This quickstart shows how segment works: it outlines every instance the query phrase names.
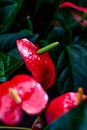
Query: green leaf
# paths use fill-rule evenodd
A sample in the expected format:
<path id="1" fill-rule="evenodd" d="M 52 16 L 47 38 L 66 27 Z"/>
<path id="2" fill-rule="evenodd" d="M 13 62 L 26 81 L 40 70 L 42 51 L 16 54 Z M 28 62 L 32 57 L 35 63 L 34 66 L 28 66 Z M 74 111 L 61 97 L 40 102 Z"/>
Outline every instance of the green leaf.
<path id="1" fill-rule="evenodd" d="M 48 35 L 47 40 L 49 43 L 49 44 L 55 42 L 59 42 L 59 44 L 63 44 L 65 39 L 65 32 L 63 28 L 61 27 L 56 27 L 52 29 Z M 58 57 L 58 53 L 55 52 L 59 52 L 58 48 L 60 47 L 56 47 L 52 49 L 51 48 L 50 53 L 51 57 L 55 64 L 56 64 L 56 58 Z"/>
<path id="2" fill-rule="evenodd" d="M 44 40 L 40 40 L 38 43 L 38 44 L 40 47 L 41 48 L 45 47 L 45 46 L 49 45 L 48 42 L 49 41 Z"/>
<path id="3" fill-rule="evenodd" d="M 12 25 L 19 10 L 22 5 L 22 1 L 24 0 L 0 0 L 0 34 L 7 32 L 7 30 L 9 30 Z"/>
<path id="4" fill-rule="evenodd" d="M 84 101 L 79 105 L 71 110 L 67 113 L 62 116 L 58 119 L 53 122 L 47 126 L 44 130 L 87 130 L 87 99 Z"/>
<path id="5" fill-rule="evenodd" d="M 56 27 L 52 29 L 48 35 L 47 39 L 49 42 L 49 43 L 57 41 L 60 43 L 63 43 L 65 38 L 65 30 L 61 27 Z"/>
<path id="6" fill-rule="evenodd" d="M 19 28 L 19 30 L 21 30 L 26 29 L 31 31 L 32 33 L 33 31 L 33 27 L 32 22 L 29 16 L 26 16 L 28 17 L 21 18 L 18 24 Z"/>
<path id="7" fill-rule="evenodd" d="M 56 51 L 56 55 L 57 53 L 58 55 L 57 59 L 54 60 L 57 60 L 56 69 L 57 74 L 56 77 L 56 86 L 58 90 L 58 91 L 60 94 L 64 93 L 68 91 L 77 91 L 78 87 L 81 86 L 83 87 L 85 93 L 87 93 L 87 59 L 86 61 L 87 57 L 87 39 L 85 35 L 85 37 L 80 35 L 75 38 L 71 44 L 62 46 L 60 45 L 61 46 L 58 53 L 58 51 Z"/>
<path id="8" fill-rule="evenodd" d="M 56 0 L 49 0 L 51 1 L 47 0 L 43 0 L 45 1 L 50 3 L 51 4 L 55 4 L 53 5 L 57 4 Z"/>
<path id="9" fill-rule="evenodd" d="M 79 23 L 76 22 L 73 17 L 71 13 L 71 10 L 73 9 L 69 8 L 61 8 L 60 11 L 59 9 L 57 13 L 56 11 L 54 18 L 58 20 L 65 30 L 72 31 L 70 30 L 72 26 L 72 28 L 78 25 Z M 68 14 L 68 15 L 67 16 L 67 14 Z"/>
<path id="10" fill-rule="evenodd" d="M 21 64 L 21 61 L 20 61 L 15 57 L 11 55 L 4 53 L 0 52 L 0 82 L 4 82 L 4 81 L 8 80 L 9 76 L 11 73 L 12 70 L 12 73 L 15 68 L 16 67 L 20 64 Z"/>
<path id="11" fill-rule="evenodd" d="M 37 41 L 36 40 L 38 36 L 38 34 L 33 34 L 31 31 L 27 30 L 22 30 L 22 31 L 15 33 L 11 33 L 0 35 L 0 51 L 4 52 L 8 52 L 15 48 L 16 46 L 16 40 L 19 39 L 26 38 L 33 42 L 33 43 Z"/>

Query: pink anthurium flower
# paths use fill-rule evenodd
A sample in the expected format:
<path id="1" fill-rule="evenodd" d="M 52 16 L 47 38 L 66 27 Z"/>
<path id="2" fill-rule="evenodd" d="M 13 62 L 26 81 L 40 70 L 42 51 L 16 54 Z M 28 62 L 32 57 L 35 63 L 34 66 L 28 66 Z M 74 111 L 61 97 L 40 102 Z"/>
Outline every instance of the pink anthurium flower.
<path id="1" fill-rule="evenodd" d="M 33 43 L 26 39 L 20 39 L 22 40 L 17 40 L 17 46 L 20 53 L 28 69 L 32 74 L 35 79 L 42 85 L 44 89 L 47 89 L 53 85 L 55 80 L 55 68 L 51 59 L 48 53 L 49 52 L 46 52 L 42 54 L 38 54 L 37 51 L 40 48 L 36 46 Z"/>
<path id="2" fill-rule="evenodd" d="M 72 14 L 74 19 L 78 22 L 79 22 L 81 26 L 86 27 L 87 27 L 87 20 L 82 18 L 82 16 L 77 13 L 73 11 L 70 13 Z"/>
<path id="3" fill-rule="evenodd" d="M 74 92 L 68 92 L 58 97 L 57 97 L 51 101 L 49 105 L 48 106 L 47 110 L 46 111 L 46 119 L 48 123 L 50 123 L 61 116 L 65 113 L 72 109 L 73 108 L 81 102 L 83 98 L 84 99 L 87 98 L 87 96 L 85 95 L 81 95 L 83 94 L 80 89 L 81 89 L 80 87 L 79 92 L 81 94 L 79 97 L 78 93 Z"/>
<path id="4" fill-rule="evenodd" d="M 22 74 L 14 77 L 13 79 L 1 84 L 0 87 L 0 120 L 4 123 L 8 125 L 15 125 L 19 123 L 21 121 L 22 117 L 22 113 L 21 109 L 24 110 L 27 114 L 34 115 L 41 113 L 46 106 L 48 101 L 48 97 L 44 90 L 43 89 L 40 84 L 31 77 L 27 75 L 23 74 Z"/>

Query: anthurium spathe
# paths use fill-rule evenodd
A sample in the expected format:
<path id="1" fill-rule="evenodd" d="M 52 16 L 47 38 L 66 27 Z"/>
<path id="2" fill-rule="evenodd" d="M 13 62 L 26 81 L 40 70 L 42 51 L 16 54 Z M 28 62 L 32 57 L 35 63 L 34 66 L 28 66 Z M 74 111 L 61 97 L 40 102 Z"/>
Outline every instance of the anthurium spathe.
<path id="1" fill-rule="evenodd" d="M 65 2 L 62 3 L 62 5 L 61 3 L 59 7 L 62 8 L 68 7 L 73 8 L 77 10 L 82 12 L 87 13 L 87 8 L 80 6 L 77 5 L 71 2 L 67 1 Z"/>
<path id="2" fill-rule="evenodd" d="M 52 122 L 53 121 L 61 116 L 65 113 L 72 109 L 73 108 L 80 103 L 83 99 L 87 98 L 87 97 L 85 94 L 84 96 L 80 87 L 79 92 L 80 93 L 72 92 L 68 92 L 58 97 L 57 97 L 51 101 L 49 105 L 48 106 L 47 110 L 46 111 L 46 119 L 48 123 Z"/>
<path id="3" fill-rule="evenodd" d="M 49 52 L 46 52 L 42 54 L 38 54 L 37 52 L 39 48 L 40 47 L 36 46 L 30 41 L 26 39 L 20 39 L 22 40 L 17 40 L 17 46 L 20 53 L 28 69 L 32 74 L 35 79 L 42 85 L 44 89 L 46 89 L 50 87 L 54 84 L 55 78 L 55 68 L 53 63 L 48 53 Z"/>
<path id="4" fill-rule="evenodd" d="M 43 89 L 40 84 L 31 77 L 27 75 L 23 74 L 22 74 L 14 77 L 13 79 L 1 84 L 0 87 L 0 120 L 4 123 L 8 125 L 15 125 L 19 123 L 21 121 L 22 117 L 22 113 L 21 109 L 25 111 L 28 114 L 35 115 L 41 113 L 46 106 L 48 101 L 48 97 L 44 90 Z"/>

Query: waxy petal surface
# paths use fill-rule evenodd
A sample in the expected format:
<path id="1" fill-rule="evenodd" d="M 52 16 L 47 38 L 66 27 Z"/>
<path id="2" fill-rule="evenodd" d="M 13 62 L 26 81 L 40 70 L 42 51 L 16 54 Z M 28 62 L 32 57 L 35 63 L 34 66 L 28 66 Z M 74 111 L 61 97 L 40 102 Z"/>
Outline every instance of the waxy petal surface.
<path id="1" fill-rule="evenodd" d="M 16 93 L 21 97 L 22 101 L 21 106 L 23 110 L 29 114 L 37 114 L 41 112 L 46 106 L 48 101 L 48 96 L 43 89 L 40 84 L 31 77 L 26 75 L 21 75 L 21 77 L 20 79 L 20 75 L 18 76 L 17 76 L 12 80 L 15 80 L 15 86 L 13 88 Z M 15 79 L 17 79 L 18 77 L 19 81 Z M 23 78 L 23 82 L 22 80 Z"/>
<path id="2" fill-rule="evenodd" d="M 43 89 L 39 83 L 32 78 L 32 77 L 25 74 L 20 74 L 22 75 L 18 75 L 13 78 L 13 79 L 1 84 L 0 91 L 0 120 L 6 124 L 9 125 L 15 125 L 19 123 L 21 121 L 22 117 L 22 113 L 21 109 L 23 109 L 26 113 L 30 114 L 34 114 L 34 115 L 39 113 L 43 111 L 43 108 L 44 110 L 46 106 L 48 101 L 48 96 Z M 10 92 L 9 91 L 10 88 L 21 98 L 21 102 L 20 103 L 16 103 L 16 102 L 13 98 Z"/>
<path id="3" fill-rule="evenodd" d="M 77 105 L 78 105 L 78 94 L 74 92 L 68 92 L 64 94 L 58 97 L 57 97 L 51 101 L 49 105 L 48 106 L 48 107 L 46 111 L 46 119 L 48 123 L 52 122 L 53 121 L 61 116 L 65 113 L 72 109 L 73 108 Z M 83 94 L 83 99 L 86 98 L 85 94 L 84 96 Z"/>
<path id="4" fill-rule="evenodd" d="M 38 54 L 36 53 L 38 49 L 38 47 L 33 44 L 33 43 L 26 39 L 20 39 L 22 40 L 17 40 L 17 46 L 20 53 L 28 69 L 32 74 L 35 79 L 36 80 L 42 85 L 44 89 L 46 89 L 50 87 L 54 84 L 55 78 L 55 68 L 51 59 L 48 53 L 47 52 L 43 54 Z"/>
<path id="5" fill-rule="evenodd" d="M 22 112 L 19 106 L 17 106 L 19 105 L 15 103 L 13 99 L 12 99 L 10 94 L 8 93 L 6 94 L 0 98 L 0 120 L 4 123 L 8 125 L 15 125 L 19 123 L 21 121 L 22 117 Z"/>

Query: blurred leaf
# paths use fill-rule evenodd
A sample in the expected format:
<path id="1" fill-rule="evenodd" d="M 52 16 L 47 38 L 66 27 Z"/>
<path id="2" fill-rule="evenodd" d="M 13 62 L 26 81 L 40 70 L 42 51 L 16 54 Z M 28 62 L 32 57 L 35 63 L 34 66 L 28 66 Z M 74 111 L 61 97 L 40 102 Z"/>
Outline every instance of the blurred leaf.
<path id="1" fill-rule="evenodd" d="M 77 23 L 74 19 L 71 13 L 72 9 L 68 8 L 61 8 L 60 11 L 59 9 L 57 13 L 56 11 L 55 18 L 56 19 L 60 22 L 61 26 L 63 26 L 63 28 L 69 31 L 71 31 L 70 28 L 71 26 L 74 27 L 78 24 Z M 67 16 L 67 14 L 68 14 L 68 15 Z"/>
<path id="2" fill-rule="evenodd" d="M 49 33 L 47 39 L 49 42 L 50 43 L 58 41 L 59 43 L 63 43 L 65 38 L 65 32 L 63 28 L 61 27 L 56 27 L 52 29 L 53 30 L 49 32 L 51 33 Z"/>
<path id="3" fill-rule="evenodd" d="M 49 0 L 51 1 L 47 0 L 43 0 L 52 4 L 56 4 L 58 2 L 55 0 Z"/>
<path id="4" fill-rule="evenodd" d="M 87 130 L 87 99 L 84 101 L 79 105 L 71 110 L 67 113 L 62 116 L 58 119 L 53 122 L 47 126 L 44 130 Z"/>
<path id="5" fill-rule="evenodd" d="M 87 0 L 78 0 L 78 5 L 85 7 L 87 7 Z M 75 1 L 76 0 L 74 0 L 74 1 Z"/>
<path id="6" fill-rule="evenodd" d="M 16 40 L 19 39 L 26 38 L 33 42 L 33 43 L 37 41 L 36 40 L 38 36 L 38 34 L 33 34 L 31 31 L 27 30 L 23 30 L 21 31 L 16 33 L 12 33 L 0 35 L 0 51 L 4 52 L 8 52 L 15 48 L 16 46 Z"/>
<path id="7" fill-rule="evenodd" d="M 11 70 L 12 72 L 15 68 L 16 67 L 20 64 L 21 64 L 21 61 L 20 61 L 15 57 L 11 55 L 5 54 L 7 53 L 1 53 L 0 51 L 0 82 L 4 82 L 4 81 L 8 80 L 10 73 L 11 75 Z"/>
<path id="8" fill-rule="evenodd" d="M 44 40 L 40 40 L 38 43 L 38 44 L 40 47 L 41 48 L 42 48 L 48 45 L 49 44 L 48 41 Z"/>
<path id="9" fill-rule="evenodd" d="M 52 59 L 55 65 L 56 65 L 57 61 L 57 58 L 61 49 L 59 48 L 61 47 L 58 47 L 63 45 L 68 38 L 68 34 L 66 39 L 66 34 L 65 30 L 61 27 L 56 27 L 52 29 L 48 35 L 47 40 L 49 43 L 49 44 L 57 41 L 59 42 L 59 46 L 56 47 L 50 50 L 49 52 Z M 69 41 L 69 40 L 68 39 L 68 41 Z"/>
<path id="10" fill-rule="evenodd" d="M 21 18 L 21 19 L 18 24 L 20 30 L 22 30 L 26 29 L 31 31 L 32 33 L 33 31 L 33 27 L 32 22 L 30 18 L 30 16 L 26 16 L 28 17 Z"/>
<path id="11" fill-rule="evenodd" d="M 82 33 L 81 35 L 76 37 L 72 42 L 71 44 L 67 45 L 61 46 L 58 57 L 59 58 L 54 60 L 57 60 L 56 69 L 57 74 L 56 77 L 56 85 L 58 90 L 60 94 L 64 93 L 68 91 L 77 91 L 78 87 L 81 86 L 83 87 L 85 93 L 87 94 L 87 65 L 86 67 L 87 63 L 87 39 L 85 34 L 84 33 L 82 37 Z M 56 55 L 58 52 L 59 51 L 56 51 Z"/>
<path id="12" fill-rule="evenodd" d="M 22 5 L 22 1 L 24 0 L 0 0 L 0 34 L 7 32 L 8 29 L 9 31 L 9 29 L 12 25 L 14 21 L 17 14 L 17 13 Z"/>

